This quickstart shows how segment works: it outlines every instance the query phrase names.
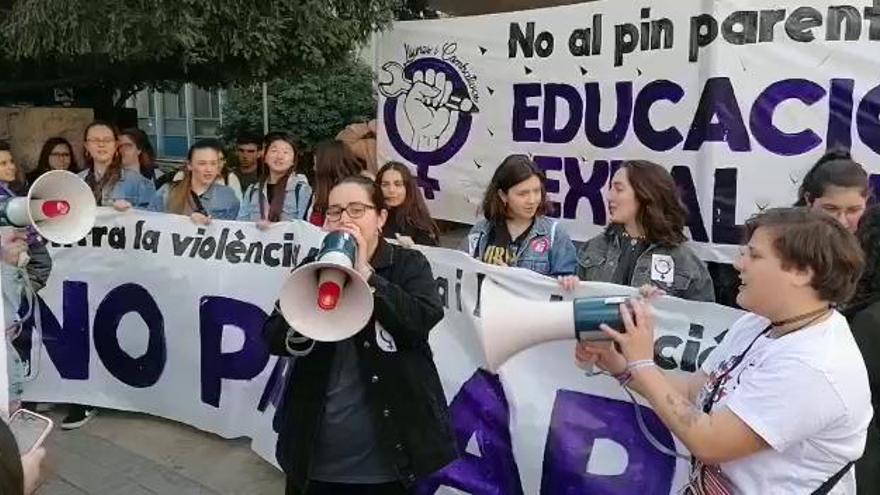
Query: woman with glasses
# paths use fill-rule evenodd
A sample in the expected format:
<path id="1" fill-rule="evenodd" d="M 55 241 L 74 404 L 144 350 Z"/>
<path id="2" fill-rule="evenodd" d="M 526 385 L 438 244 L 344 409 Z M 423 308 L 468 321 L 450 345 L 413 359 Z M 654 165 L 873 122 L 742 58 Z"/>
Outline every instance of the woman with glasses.
<path id="1" fill-rule="evenodd" d="M 86 169 L 78 174 L 92 189 L 99 206 L 111 206 L 118 211 L 125 211 L 131 208 L 147 208 L 155 193 L 154 183 L 136 171 L 123 168 L 118 146 L 119 134 L 114 125 L 101 121 L 94 121 L 84 131 Z"/>
<path id="2" fill-rule="evenodd" d="M 42 147 L 39 157 L 37 167 L 27 175 L 28 183 L 31 184 L 38 178 L 45 173 L 51 170 L 66 170 L 74 173 L 79 172 L 79 166 L 74 155 L 72 146 L 69 141 L 62 137 L 54 137 L 47 140 Z"/>
<path id="3" fill-rule="evenodd" d="M 220 149 L 218 140 L 206 139 L 194 143 L 189 150 L 182 179 L 173 183 L 162 186 L 151 202 L 149 210 L 189 216 L 193 222 L 199 225 L 207 225 L 212 219 L 233 220 L 237 218 L 239 202 L 231 188 L 216 182 L 220 172 Z"/>
<path id="4" fill-rule="evenodd" d="M 256 221 L 258 228 L 265 229 L 277 222 L 305 219 L 312 195 L 312 190 L 305 176 L 297 172 L 297 148 L 293 137 L 289 133 L 280 132 L 268 134 L 264 142 L 264 170 L 260 180 L 248 187 L 243 196 L 242 206 L 238 216 L 239 221 Z"/>
<path id="5" fill-rule="evenodd" d="M 329 191 L 325 229 L 346 231 L 358 241 L 356 268 L 374 292 L 374 312 L 367 325 L 356 335 L 340 342 L 319 342 L 306 339 L 276 311 L 265 323 L 264 336 L 273 354 L 284 356 L 297 355 L 276 420 L 280 428 L 276 456 L 287 477 L 287 494 L 325 495 L 349 493 L 390 494 L 414 493 L 414 482 L 455 460 L 457 453 L 450 426 L 447 404 L 428 342 L 429 332 L 443 317 L 443 307 L 429 263 L 420 252 L 387 243 L 380 233 L 387 216 L 380 189 L 366 177 L 356 176 L 344 179 Z"/>

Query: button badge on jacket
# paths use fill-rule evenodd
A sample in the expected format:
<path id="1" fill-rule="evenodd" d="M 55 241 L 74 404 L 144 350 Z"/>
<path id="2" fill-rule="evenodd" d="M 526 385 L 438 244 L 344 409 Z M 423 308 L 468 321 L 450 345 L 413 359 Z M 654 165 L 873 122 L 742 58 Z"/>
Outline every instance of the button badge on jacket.
<path id="1" fill-rule="evenodd" d="M 397 351 L 396 343 L 392 335 L 377 322 L 375 323 L 376 339 L 376 343 L 381 350 L 388 353 L 392 353 Z"/>
<path id="2" fill-rule="evenodd" d="M 651 267 L 651 280 L 668 285 L 672 285 L 674 281 L 674 271 L 675 267 L 673 258 L 669 255 L 652 254 Z"/>

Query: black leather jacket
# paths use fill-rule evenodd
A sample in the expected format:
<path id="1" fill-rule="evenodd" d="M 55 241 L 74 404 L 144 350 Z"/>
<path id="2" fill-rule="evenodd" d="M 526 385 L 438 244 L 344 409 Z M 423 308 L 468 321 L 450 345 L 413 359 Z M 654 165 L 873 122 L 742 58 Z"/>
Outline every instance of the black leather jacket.
<path id="1" fill-rule="evenodd" d="M 428 342 L 429 331 L 443 318 L 444 310 L 429 263 L 420 252 L 381 241 L 371 262 L 376 273 L 367 281 L 374 289 L 374 313 L 366 327 L 353 337 L 357 351 L 361 377 L 367 389 L 367 398 L 379 441 L 388 459 L 392 461 L 400 482 L 409 487 L 419 478 L 436 472 L 457 458 L 457 450 L 450 423 L 446 400 Z M 295 358 L 283 401 L 276 416 L 279 433 L 276 455 L 281 467 L 297 487 L 304 490 L 308 482 L 315 445 L 321 424 L 328 381 L 336 344 L 316 342 L 310 354 Z M 289 327 L 277 310 L 266 321 L 263 334 L 273 354 L 287 356 L 285 342 Z M 388 353 L 377 345 L 376 321 L 393 337 L 397 350 Z"/>

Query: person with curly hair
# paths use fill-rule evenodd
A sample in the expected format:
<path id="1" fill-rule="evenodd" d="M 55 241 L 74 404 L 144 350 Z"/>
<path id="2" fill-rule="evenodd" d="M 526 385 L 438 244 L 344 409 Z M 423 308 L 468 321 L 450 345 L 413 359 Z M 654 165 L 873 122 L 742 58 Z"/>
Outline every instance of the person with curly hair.
<path id="1" fill-rule="evenodd" d="M 608 198 L 610 224 L 605 231 L 587 242 L 578 253 L 578 276 L 579 280 L 604 282 L 641 288 L 650 292 L 658 290 L 675 297 L 692 300 L 714 302 L 715 297 L 712 279 L 705 265 L 687 245 L 684 230 L 687 214 L 672 176 L 664 167 L 648 161 L 626 161 L 613 176 Z M 572 289 L 577 279 L 566 277 L 561 282 L 566 289 Z"/>

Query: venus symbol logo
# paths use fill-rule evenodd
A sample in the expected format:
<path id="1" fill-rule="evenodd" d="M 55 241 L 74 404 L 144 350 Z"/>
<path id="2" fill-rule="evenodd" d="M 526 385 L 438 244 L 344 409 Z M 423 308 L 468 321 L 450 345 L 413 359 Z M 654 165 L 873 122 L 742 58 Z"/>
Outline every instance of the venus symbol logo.
<path id="1" fill-rule="evenodd" d="M 441 47 L 420 47 L 412 53 L 427 53 L 433 55 L 420 58 L 408 54 L 409 61 L 404 65 L 394 61 L 384 63 L 378 89 L 386 99 L 383 109 L 385 128 L 391 145 L 403 158 L 418 167 L 417 177 L 427 199 L 433 199 L 435 191 L 441 190 L 438 181 L 428 176 L 429 168 L 447 163 L 460 151 L 466 142 L 471 129 L 474 114 L 478 113 L 476 87 L 476 79 L 468 70 L 468 65 L 455 56 L 456 45 L 448 44 Z"/>

